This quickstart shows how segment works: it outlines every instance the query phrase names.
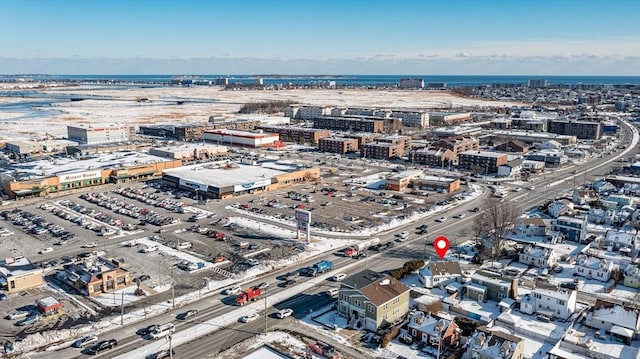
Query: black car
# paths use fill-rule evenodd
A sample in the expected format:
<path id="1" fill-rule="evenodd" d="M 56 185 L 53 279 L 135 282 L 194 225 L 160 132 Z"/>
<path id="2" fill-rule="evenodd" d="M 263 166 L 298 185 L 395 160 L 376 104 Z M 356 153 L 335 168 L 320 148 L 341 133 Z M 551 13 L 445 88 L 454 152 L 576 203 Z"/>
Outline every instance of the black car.
<path id="1" fill-rule="evenodd" d="M 281 284 L 280 286 L 284 288 L 288 287 L 289 286 L 294 285 L 296 282 L 296 280 L 290 279 L 282 283 Z"/>
<path id="2" fill-rule="evenodd" d="M 470 210 L 472 212 L 479 212 L 480 210 L 480 208 L 478 207 L 476 207 Z"/>
<path id="3" fill-rule="evenodd" d="M 92 346 L 87 349 L 87 353 L 92 355 L 96 355 L 100 353 L 102 351 L 115 348 L 117 345 L 117 340 L 115 339 L 108 339 L 110 340 L 106 340 L 99 342 Z"/>
<path id="4" fill-rule="evenodd" d="M 145 358 L 152 359 L 158 359 L 169 358 L 173 355 L 175 355 L 175 351 L 173 350 L 172 349 L 170 354 L 169 349 L 166 349 L 149 355 Z"/>
<path id="5" fill-rule="evenodd" d="M 144 274 L 138 277 L 133 279 L 133 282 L 142 282 L 150 279 L 151 277 L 148 275 Z"/>
<path id="6" fill-rule="evenodd" d="M 153 324 L 143 328 L 140 329 L 135 333 L 142 336 L 144 336 L 155 330 L 159 328 L 159 325 L 157 324 Z"/>

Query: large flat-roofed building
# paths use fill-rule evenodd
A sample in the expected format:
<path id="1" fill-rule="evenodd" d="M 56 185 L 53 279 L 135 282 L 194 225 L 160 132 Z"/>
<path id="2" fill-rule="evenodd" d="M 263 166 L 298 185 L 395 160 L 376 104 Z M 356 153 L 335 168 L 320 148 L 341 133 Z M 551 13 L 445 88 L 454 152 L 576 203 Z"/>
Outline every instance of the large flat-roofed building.
<path id="1" fill-rule="evenodd" d="M 311 120 L 318 117 L 327 116 L 331 114 L 331 108 L 327 106 L 310 106 L 302 105 L 304 106 L 296 105 L 292 105 L 284 109 L 286 110 L 284 112 L 285 117 L 288 117 L 292 119 Z"/>
<path id="2" fill-rule="evenodd" d="M 429 121 L 431 126 L 447 126 L 456 125 L 461 123 L 470 121 L 471 117 L 471 113 L 461 113 L 439 112 L 435 112 L 433 113 L 429 113 Z"/>
<path id="3" fill-rule="evenodd" d="M 483 132 L 483 128 L 475 126 L 448 126 L 446 127 L 432 128 L 431 132 L 434 136 L 441 137 L 463 136 L 466 135 L 477 135 Z"/>
<path id="4" fill-rule="evenodd" d="M 410 152 L 412 148 L 412 144 L 411 142 L 412 138 L 410 136 L 394 135 L 389 135 L 387 136 L 382 136 L 375 139 L 375 142 L 380 143 L 387 143 L 399 145 L 403 146 L 403 151 L 406 153 Z"/>
<path id="5" fill-rule="evenodd" d="M 325 116 L 312 119 L 314 128 L 319 128 L 331 130 L 344 131 L 366 132 L 383 133 L 385 126 L 385 119 L 379 119 L 352 118 L 346 117 L 333 117 Z"/>
<path id="6" fill-rule="evenodd" d="M 458 155 L 458 163 L 460 167 L 470 169 L 482 174 L 497 173 L 499 165 L 500 166 L 507 163 L 508 159 L 508 155 L 503 153 L 480 151 L 464 151 Z"/>
<path id="7" fill-rule="evenodd" d="M 396 191 L 403 191 L 410 187 L 426 190 L 443 190 L 449 193 L 457 191 L 460 187 L 460 180 L 457 178 L 441 177 L 439 176 L 425 175 L 422 170 L 408 170 L 393 175 L 386 178 L 385 185 L 385 189 Z"/>
<path id="8" fill-rule="evenodd" d="M 358 141 L 358 146 L 360 146 L 365 143 L 374 142 L 376 138 L 377 138 L 383 135 L 377 133 L 359 132 L 361 133 L 350 133 L 342 134 L 340 137 L 357 139 Z"/>
<path id="9" fill-rule="evenodd" d="M 343 154 L 348 153 L 355 152 L 359 150 L 358 139 L 354 138 L 334 137 L 327 137 L 319 140 L 318 147 L 319 151 L 323 152 L 338 153 Z"/>
<path id="10" fill-rule="evenodd" d="M 307 181 L 313 181 L 320 178 L 320 168 L 308 168 L 287 163 L 273 162 L 262 162 L 257 165 L 248 165 L 225 161 L 223 162 L 186 166 L 163 171 L 162 182 L 169 186 L 195 192 L 200 196 L 205 198 L 222 199 L 247 194 L 260 193 Z"/>
<path id="11" fill-rule="evenodd" d="M 423 111 L 399 110 L 394 110 L 390 112 L 390 117 L 401 118 L 403 126 L 411 127 L 424 128 L 429 127 L 430 123 L 430 118 L 429 114 Z"/>
<path id="12" fill-rule="evenodd" d="M 97 126 L 73 125 L 67 125 L 67 136 L 69 140 L 77 142 L 80 144 L 95 144 L 119 142 L 128 142 L 135 131 L 134 128 L 124 125 Z"/>
<path id="13" fill-rule="evenodd" d="M 169 137 L 174 138 L 174 125 L 164 125 L 158 125 L 140 126 L 138 130 L 141 135 L 149 136 L 162 137 L 164 138 Z"/>
<path id="14" fill-rule="evenodd" d="M 109 183 L 123 183 L 151 178 L 161 175 L 162 170 L 182 166 L 182 160 L 169 159 L 138 152 L 128 151 L 107 154 L 103 154 L 84 159 L 68 158 L 45 159 L 31 162 L 13 164 L 10 169 L 3 174 L 3 189 L 5 194 L 12 198 L 37 197 L 68 190 L 93 186 Z"/>
<path id="15" fill-rule="evenodd" d="M 329 131 L 325 129 L 310 128 L 306 127 L 282 126 L 272 126 L 267 125 L 259 127 L 260 129 L 270 133 L 278 133 L 281 141 L 288 142 L 317 144 L 323 138 L 329 137 Z"/>
<path id="16" fill-rule="evenodd" d="M 227 145 L 232 146 L 253 148 L 268 147 L 278 147 L 280 140 L 278 133 L 254 132 L 243 131 L 235 130 L 221 129 L 219 130 L 215 130 L 205 131 L 204 136 L 204 141 L 211 143 Z"/>
<path id="17" fill-rule="evenodd" d="M 399 87 L 403 89 L 421 89 L 425 87 L 424 79 L 420 78 L 404 78 L 400 79 Z"/>
<path id="18" fill-rule="evenodd" d="M 422 165 L 438 167 L 444 167 L 457 162 L 457 157 L 454 152 L 449 149 L 445 148 L 423 148 L 412 151 L 412 162 L 419 165 Z"/>
<path id="19" fill-rule="evenodd" d="M 456 136 L 442 139 L 436 143 L 436 147 L 448 149 L 452 151 L 456 156 L 460 153 L 466 151 L 479 150 L 480 146 L 480 141 L 476 138 L 472 136 Z"/>
<path id="20" fill-rule="evenodd" d="M 565 120 L 550 120 L 548 123 L 548 132 L 563 135 L 575 136 L 579 139 L 594 140 L 599 140 L 602 136 L 602 123 L 600 122 Z"/>
<path id="21" fill-rule="evenodd" d="M 42 145 L 37 142 L 33 141 L 6 141 L 5 146 L 6 150 L 14 154 L 19 155 L 28 155 L 35 154 L 39 153 L 43 151 Z"/>
<path id="22" fill-rule="evenodd" d="M 539 143 L 551 140 L 554 140 L 563 145 L 577 144 L 577 137 L 573 135 L 564 135 L 540 132 L 533 132 L 509 130 L 494 130 L 490 135 L 493 140 L 498 142 L 516 140 L 523 142 L 526 144 Z"/>
<path id="23" fill-rule="evenodd" d="M 401 172 L 392 175 L 386 178 L 385 183 L 385 189 L 389 190 L 398 191 L 403 191 L 408 188 L 409 184 L 416 178 L 423 174 L 422 170 L 409 170 Z"/>
<path id="24" fill-rule="evenodd" d="M 208 144 L 196 143 L 190 143 L 186 144 L 163 147 L 155 147 L 150 149 L 149 154 L 160 157 L 185 161 L 189 161 L 207 159 L 220 159 L 227 155 L 227 147 Z"/>
<path id="25" fill-rule="evenodd" d="M 5 287 L 8 294 L 16 293 L 33 288 L 38 287 L 44 284 L 43 274 L 43 270 L 33 265 L 29 260 L 24 257 L 17 257 L 15 258 L 8 258 L 0 262 L 0 287 Z"/>

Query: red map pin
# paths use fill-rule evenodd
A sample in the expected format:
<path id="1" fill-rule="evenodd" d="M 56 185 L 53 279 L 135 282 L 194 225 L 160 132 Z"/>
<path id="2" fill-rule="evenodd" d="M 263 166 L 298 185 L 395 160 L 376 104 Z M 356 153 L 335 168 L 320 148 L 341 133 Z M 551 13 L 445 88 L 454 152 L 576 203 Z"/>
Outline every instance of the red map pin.
<path id="1" fill-rule="evenodd" d="M 434 240 L 433 244 L 436 251 L 440 258 L 444 258 L 450 246 L 450 243 L 447 237 L 443 236 L 439 236 Z"/>

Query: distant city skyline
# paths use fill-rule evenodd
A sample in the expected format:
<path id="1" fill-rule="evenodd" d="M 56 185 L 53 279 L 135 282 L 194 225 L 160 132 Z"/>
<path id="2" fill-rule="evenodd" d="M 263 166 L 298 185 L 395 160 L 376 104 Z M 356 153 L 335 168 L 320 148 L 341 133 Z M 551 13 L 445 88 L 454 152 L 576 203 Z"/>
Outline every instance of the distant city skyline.
<path id="1" fill-rule="evenodd" d="M 223 0 L 217 1 L 16 1 L 0 0 L 0 73 L 101 74 L 244 74 L 267 73 L 294 74 L 429 74 L 476 75 L 640 75 L 640 29 L 637 25 L 640 2 L 631 0 L 595 1 L 400 1 L 292 1 Z"/>

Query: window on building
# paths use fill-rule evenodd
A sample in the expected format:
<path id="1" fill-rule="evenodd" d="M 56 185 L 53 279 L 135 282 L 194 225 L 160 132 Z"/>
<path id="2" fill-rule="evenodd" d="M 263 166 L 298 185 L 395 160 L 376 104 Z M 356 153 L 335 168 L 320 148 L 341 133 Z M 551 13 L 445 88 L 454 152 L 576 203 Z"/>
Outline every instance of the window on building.
<path id="1" fill-rule="evenodd" d="M 563 300 L 558 300 L 558 304 L 560 305 L 564 305 L 567 303 Z"/>
<path id="2" fill-rule="evenodd" d="M 397 298 L 394 298 L 393 302 L 394 304 L 398 304 L 400 301 L 400 297 L 395 297 Z"/>
<path id="3" fill-rule="evenodd" d="M 368 304 L 367 307 L 367 311 L 371 312 L 372 314 L 374 311 L 374 306 L 370 304 Z"/>

